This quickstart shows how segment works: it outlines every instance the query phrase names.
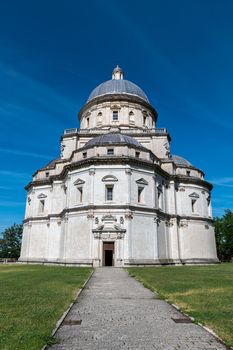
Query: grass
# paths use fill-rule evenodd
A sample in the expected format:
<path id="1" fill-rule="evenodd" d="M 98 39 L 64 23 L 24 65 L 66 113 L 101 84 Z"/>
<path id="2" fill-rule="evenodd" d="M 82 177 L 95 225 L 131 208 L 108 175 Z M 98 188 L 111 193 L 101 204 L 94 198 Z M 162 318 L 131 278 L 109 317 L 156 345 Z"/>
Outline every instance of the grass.
<path id="1" fill-rule="evenodd" d="M 200 322 L 213 330 L 225 341 L 227 345 L 233 346 L 233 264 L 228 263 L 219 265 L 199 266 L 163 267 L 150 267 L 128 268 L 129 274 L 142 282 L 145 286 L 153 291 L 157 291 L 161 298 L 166 299 L 171 303 L 175 303 L 185 312 L 194 317 L 196 322 Z"/>
<path id="2" fill-rule="evenodd" d="M 89 276 L 92 270 L 91 268 L 64 267 L 58 266 L 26 265 L 0 265 L 0 350 L 37 350 L 47 343 L 53 343 L 54 339 L 51 338 L 51 332 L 60 317 L 74 299 L 77 293 Z"/>

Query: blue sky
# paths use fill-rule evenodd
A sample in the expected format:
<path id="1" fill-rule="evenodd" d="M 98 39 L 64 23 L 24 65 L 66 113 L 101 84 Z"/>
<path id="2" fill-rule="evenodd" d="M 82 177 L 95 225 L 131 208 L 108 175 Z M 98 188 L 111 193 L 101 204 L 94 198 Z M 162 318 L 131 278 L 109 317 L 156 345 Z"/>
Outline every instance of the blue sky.
<path id="1" fill-rule="evenodd" d="M 206 172 L 206 178 L 214 183 L 213 198 L 214 215 L 221 215 L 227 207 L 233 210 L 233 154 L 232 149 L 233 127 L 233 20 L 233 2 L 225 0 L 169 0 L 147 0 L 143 1 L 131 0 L 111 0 L 87 1 L 57 0 L 43 1 L 8 0 L 0 2 L 0 144 L 0 231 L 14 222 L 20 223 L 23 217 L 26 193 L 24 187 L 30 180 L 33 173 L 52 159 L 59 155 L 59 139 L 65 128 L 78 127 L 77 114 L 93 88 L 103 81 L 110 79 L 112 70 L 118 63 L 125 72 L 125 78 L 133 81 L 144 90 L 159 114 L 158 126 L 167 128 L 172 137 L 171 149 L 173 154 L 181 155 Z"/>

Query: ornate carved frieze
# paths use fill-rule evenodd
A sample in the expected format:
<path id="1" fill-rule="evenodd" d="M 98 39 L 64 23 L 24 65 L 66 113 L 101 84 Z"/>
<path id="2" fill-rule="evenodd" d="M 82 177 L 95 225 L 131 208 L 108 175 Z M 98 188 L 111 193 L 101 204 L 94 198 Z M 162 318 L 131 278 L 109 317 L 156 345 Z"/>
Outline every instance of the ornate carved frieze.
<path id="1" fill-rule="evenodd" d="M 108 221 L 113 222 L 117 221 L 116 217 L 115 217 L 111 214 L 110 213 L 105 215 L 104 215 L 101 220 L 103 222 Z"/>
<path id="2" fill-rule="evenodd" d="M 125 232 L 117 232 L 111 233 L 103 232 L 93 231 L 94 238 L 98 239 L 107 240 L 115 240 L 124 238 L 125 234 Z"/>

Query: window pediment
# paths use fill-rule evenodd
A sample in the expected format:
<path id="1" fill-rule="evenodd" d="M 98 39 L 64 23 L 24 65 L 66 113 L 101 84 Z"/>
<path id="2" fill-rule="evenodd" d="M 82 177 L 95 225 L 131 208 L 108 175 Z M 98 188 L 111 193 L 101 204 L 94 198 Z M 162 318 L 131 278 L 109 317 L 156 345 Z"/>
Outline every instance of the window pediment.
<path id="1" fill-rule="evenodd" d="M 141 179 L 136 180 L 136 183 L 142 185 L 148 185 L 148 182 L 143 178 L 139 178 Z"/>
<path id="2" fill-rule="evenodd" d="M 107 175 L 103 177 L 102 180 L 104 182 L 116 182 L 119 180 L 113 175 Z"/>
<path id="3" fill-rule="evenodd" d="M 190 194 L 189 197 L 194 198 L 199 198 L 199 195 L 195 192 L 194 192 Z"/>
<path id="4" fill-rule="evenodd" d="M 75 187 L 76 186 L 82 185 L 86 182 L 85 181 L 79 178 L 74 182 Z"/>
<path id="5" fill-rule="evenodd" d="M 37 197 L 37 198 L 42 199 L 46 198 L 48 196 L 42 193 L 40 193 Z"/>

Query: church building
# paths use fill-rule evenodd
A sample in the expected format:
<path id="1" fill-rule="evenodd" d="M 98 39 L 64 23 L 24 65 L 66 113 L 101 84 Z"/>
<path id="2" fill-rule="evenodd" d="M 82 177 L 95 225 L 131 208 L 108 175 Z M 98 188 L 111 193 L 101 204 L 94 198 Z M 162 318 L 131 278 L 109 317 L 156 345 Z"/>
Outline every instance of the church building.
<path id="1" fill-rule="evenodd" d="M 80 129 L 66 129 L 61 138 L 61 156 L 35 172 L 31 182 L 26 186 L 27 196 L 20 262 L 100 266 L 113 266 L 179 264 L 214 263 L 218 262 L 211 208 L 211 193 L 212 185 L 205 180 L 203 171 L 197 168 L 184 158 L 170 153 L 170 136 L 165 128 L 157 128 L 157 112 L 142 89 L 130 81 L 124 79 L 123 71 L 117 66 L 113 71 L 111 80 L 105 81 L 94 89 L 78 114 Z"/>

